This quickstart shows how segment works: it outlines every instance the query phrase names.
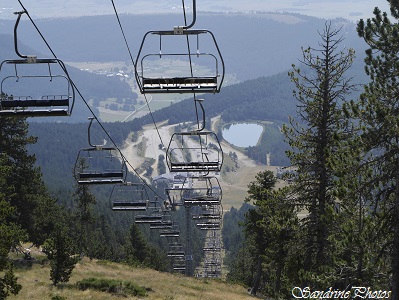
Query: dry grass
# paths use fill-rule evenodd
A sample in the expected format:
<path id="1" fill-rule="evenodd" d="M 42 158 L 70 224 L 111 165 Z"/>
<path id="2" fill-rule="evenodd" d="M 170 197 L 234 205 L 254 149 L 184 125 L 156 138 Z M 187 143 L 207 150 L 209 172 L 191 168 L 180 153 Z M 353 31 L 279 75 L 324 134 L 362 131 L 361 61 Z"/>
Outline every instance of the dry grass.
<path id="1" fill-rule="evenodd" d="M 248 195 L 248 184 L 251 182 L 256 180 L 255 177 L 258 173 L 267 170 L 275 171 L 276 167 L 270 166 L 258 165 L 260 166 L 242 166 L 235 172 L 230 172 L 223 176 L 223 180 L 221 180 L 221 185 L 223 192 L 223 203 L 224 211 L 228 211 L 232 207 L 239 209 L 243 204 L 245 199 Z M 275 187 L 282 187 L 285 183 L 278 183 Z"/>
<path id="2" fill-rule="evenodd" d="M 49 266 L 44 266 L 36 264 L 30 269 L 16 269 L 16 273 L 18 277 L 18 281 L 23 287 L 18 295 L 9 297 L 10 300 L 17 300 L 36 299 L 41 300 L 50 299 L 56 295 L 64 297 L 68 300 L 73 300 L 92 299 L 99 300 L 120 299 L 120 296 L 90 290 L 84 291 L 80 291 L 75 288 L 76 282 L 85 278 L 94 277 L 99 278 L 114 279 L 133 282 L 149 289 L 148 296 L 144 298 L 128 297 L 123 297 L 123 299 L 135 299 L 190 300 L 199 299 L 203 300 L 246 299 L 254 299 L 247 294 L 246 289 L 241 286 L 228 284 L 220 280 L 190 278 L 182 276 L 159 272 L 149 269 L 139 269 L 120 264 L 95 260 L 91 262 L 86 259 L 77 264 L 73 272 L 69 283 L 56 287 L 52 286 L 49 276 Z"/>

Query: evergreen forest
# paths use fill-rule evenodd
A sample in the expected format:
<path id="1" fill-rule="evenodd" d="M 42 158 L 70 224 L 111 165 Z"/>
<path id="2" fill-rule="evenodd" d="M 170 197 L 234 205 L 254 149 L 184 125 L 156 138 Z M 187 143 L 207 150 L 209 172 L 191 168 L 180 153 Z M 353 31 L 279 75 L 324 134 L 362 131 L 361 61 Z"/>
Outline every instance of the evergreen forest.
<path id="1" fill-rule="evenodd" d="M 266 121 L 271 123 L 256 145 L 241 150 L 256 163 L 265 167 L 247 187 L 246 196 L 241 207 L 232 207 L 224 212 L 221 238 L 224 252 L 222 280 L 247 287 L 250 295 L 265 299 L 335 299 L 342 298 L 399 300 L 399 105 L 398 101 L 399 47 L 399 1 L 390 1 L 391 12 L 382 12 L 376 7 L 373 19 L 361 20 L 356 24 L 356 33 L 363 46 L 355 49 L 346 45 L 345 27 L 339 22 L 317 20 L 312 42 L 297 49 L 298 57 L 286 71 L 279 70 L 268 74 L 250 74 L 251 65 L 248 61 L 240 83 L 225 86 L 220 94 L 203 95 L 206 129 L 210 130 L 211 118 L 220 117 L 216 135 L 222 140 L 221 126 L 237 122 Z M 115 149 L 122 148 L 148 125 L 157 124 L 169 125 L 196 122 L 193 99 L 189 98 L 127 122 L 102 122 L 97 119 L 87 122 L 87 116 L 99 114 L 95 106 L 78 100 L 73 112 L 76 118 L 70 122 L 47 120 L 43 122 L 24 116 L 8 116 L 0 115 L 0 300 L 20 293 L 22 287 L 15 273 L 15 268 L 28 268 L 37 262 L 50 265 L 49 281 L 56 287 L 68 282 L 77 262 L 83 259 L 110 261 L 141 268 L 150 268 L 163 272 L 176 272 L 178 259 L 171 259 L 170 239 L 162 238 L 161 229 L 136 222 L 143 215 L 113 210 L 111 199 L 116 185 L 98 184 L 79 184 L 83 171 L 94 156 L 80 157 L 80 153 L 110 148 L 112 154 L 98 166 L 107 170 L 126 167 Z M 198 268 L 205 259 L 205 245 L 210 236 L 193 223 L 187 224 L 188 215 L 200 215 L 204 207 L 191 210 L 169 208 L 168 183 L 151 180 L 151 165 L 144 180 L 136 170 L 124 171 L 124 182 L 142 187 L 146 205 L 152 205 L 180 229 L 178 236 L 181 241 L 190 240 L 192 269 Z M 100 97 L 137 100 L 138 96 L 124 80 L 86 73 L 72 67 L 69 75 L 76 81 L 85 82 L 80 92 L 93 102 Z M 11 36 L 0 35 L 0 60 L 14 55 L 8 46 Z M 30 252 L 31 248 L 40 249 L 47 259 L 39 262 Z M 266 153 L 271 153 L 270 165 L 281 167 L 282 173 L 266 168 Z M 108 61 L 111 51 L 105 51 L 95 59 Z M 78 53 L 66 53 L 85 58 L 87 47 L 82 47 Z M 20 48 L 25 53 L 33 50 L 24 45 Z M 40 20 L 42 26 L 55 20 Z M 161 157 L 159 169 L 166 170 Z M 90 22 L 99 22 L 97 18 L 90 17 Z M 101 33 L 98 29 L 91 38 Z"/>

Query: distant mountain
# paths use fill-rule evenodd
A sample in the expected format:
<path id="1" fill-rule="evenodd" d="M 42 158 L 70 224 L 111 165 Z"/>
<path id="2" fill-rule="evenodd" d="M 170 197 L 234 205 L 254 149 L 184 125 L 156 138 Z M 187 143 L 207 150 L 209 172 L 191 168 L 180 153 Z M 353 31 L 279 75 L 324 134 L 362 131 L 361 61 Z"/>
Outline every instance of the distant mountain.
<path id="1" fill-rule="evenodd" d="M 249 0 L 244 1 L 240 0 L 202 0 L 197 2 L 197 10 L 204 12 L 243 12 L 248 13 L 260 11 L 300 13 L 311 16 L 330 19 L 340 17 L 346 18 L 356 22 L 361 18 L 365 19 L 373 16 L 372 13 L 375 6 L 377 6 L 383 11 L 389 11 L 388 1 L 380 0 L 371 1 L 357 0 L 314 0 L 310 1 L 298 0 L 271 1 Z M 98 0 L 83 1 L 75 0 L 60 0 L 56 1 L 42 0 L 29 0 L 25 5 L 31 15 L 37 18 L 72 17 L 87 15 L 99 15 L 110 14 L 113 10 L 110 1 Z M 160 0 L 156 1 L 134 0 L 119 0 L 114 2 L 120 14 L 150 14 L 171 13 L 182 14 L 182 0 Z M 2 0 L 2 5 L 0 8 L 0 14 L 4 19 L 13 18 L 12 11 L 19 10 L 17 1 L 11 0 Z M 191 13 L 192 1 L 185 1 L 187 11 Z"/>
<path id="2" fill-rule="evenodd" d="M 310 45 L 317 46 L 319 38 L 318 31 L 322 30 L 326 20 L 297 14 L 260 12 L 255 14 L 233 13 L 198 13 L 195 28 L 207 29 L 213 32 L 223 55 L 226 66 L 226 72 L 235 76 L 240 81 L 276 74 L 290 68 L 291 64 L 297 62 L 301 55 L 301 47 L 306 47 Z M 59 58 L 65 61 L 76 62 L 88 62 L 131 61 L 115 16 L 110 15 L 55 19 L 37 19 L 36 23 Z M 177 14 L 161 14 L 129 15 L 124 14 L 120 17 L 134 60 L 144 35 L 149 30 L 171 30 L 176 25 L 183 25 L 182 17 Z M 365 46 L 363 41 L 357 37 L 354 24 L 344 19 L 337 19 L 333 21 L 335 26 L 342 27 L 342 33 L 346 39 L 345 44 L 349 47 L 353 47 L 362 57 Z M 33 26 L 25 21 L 21 21 L 19 37 L 24 43 L 45 53 L 49 53 L 43 42 L 34 30 Z M 2 20 L 1 32 L 12 32 L 14 21 Z"/>
<path id="3" fill-rule="evenodd" d="M 291 64 L 298 64 L 302 54 L 301 48 L 311 46 L 317 48 L 320 36 L 317 31 L 323 31 L 326 20 L 295 14 L 261 13 L 253 14 L 231 13 L 233 14 L 200 13 L 195 27 L 209 29 L 214 33 L 224 58 L 227 73 L 234 75 L 245 84 L 228 87 L 223 87 L 219 95 L 204 95 L 207 117 L 223 114 L 225 119 L 238 121 L 247 118 L 268 119 L 286 121 L 286 117 L 294 112 L 293 108 L 282 109 L 281 103 L 290 101 L 292 88 L 288 86 L 289 80 L 285 73 L 291 68 Z M 37 24 L 58 57 L 65 61 L 86 62 L 97 61 L 101 62 L 120 61 L 129 61 L 129 56 L 116 20 L 114 15 L 56 19 L 38 19 Z M 176 14 L 163 15 L 121 15 L 121 19 L 134 59 L 144 35 L 147 31 L 157 29 L 170 29 L 178 22 Z M 89 99 L 95 95 L 102 97 L 124 97 L 119 95 L 128 89 L 128 85 L 114 78 L 99 76 L 71 68 L 71 75 L 78 84 L 82 86 L 82 94 Z M 332 22 L 335 27 L 340 28 L 345 39 L 342 46 L 355 48 L 356 52 L 356 60 L 349 74 L 357 77 L 357 82 L 364 82 L 363 63 L 365 44 L 357 35 L 354 24 L 342 19 L 337 19 Z M 169 119 L 173 123 L 193 119 L 192 100 L 177 103 L 154 114 L 156 121 Z M 26 44 L 45 53 L 49 52 L 29 22 L 22 21 L 19 37 Z M 13 50 L 4 45 L 12 45 L 10 35 L 0 35 L 0 58 L 12 54 Z M 133 122 L 134 129 L 152 121 L 149 115 Z M 10 32 L 14 25 L 14 21 L 3 21 L 2 30 Z M 26 45 L 21 45 L 22 51 L 32 52 Z M 283 72 L 282 76 L 268 77 Z M 79 114 L 83 109 L 75 109 Z M 264 108 L 258 111 L 255 106 Z M 261 106 L 266 100 L 269 104 Z M 283 92 L 276 96 L 277 91 Z M 85 112 L 85 117 L 89 114 Z"/>

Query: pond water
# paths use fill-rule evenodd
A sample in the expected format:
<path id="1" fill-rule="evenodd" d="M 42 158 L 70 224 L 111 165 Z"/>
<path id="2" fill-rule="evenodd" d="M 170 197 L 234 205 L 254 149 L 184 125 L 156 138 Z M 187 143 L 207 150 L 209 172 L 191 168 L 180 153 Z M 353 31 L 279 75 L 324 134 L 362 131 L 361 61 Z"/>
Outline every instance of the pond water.
<path id="1" fill-rule="evenodd" d="M 223 128 L 222 132 L 223 138 L 233 145 L 241 147 L 255 146 L 258 142 L 258 141 L 261 136 L 263 130 L 263 126 L 253 123 L 239 123 L 237 124 L 227 125 Z"/>

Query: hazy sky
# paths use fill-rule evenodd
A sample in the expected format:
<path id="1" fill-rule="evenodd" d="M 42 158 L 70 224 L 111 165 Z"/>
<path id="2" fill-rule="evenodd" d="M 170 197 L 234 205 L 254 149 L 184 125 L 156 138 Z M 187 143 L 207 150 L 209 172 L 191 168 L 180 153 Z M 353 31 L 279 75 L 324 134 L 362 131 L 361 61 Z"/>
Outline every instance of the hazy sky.
<path id="1" fill-rule="evenodd" d="M 341 17 L 355 21 L 373 16 L 372 12 L 376 5 L 383 11 L 389 11 L 388 0 L 273 0 L 197 0 L 197 6 L 199 11 L 216 11 L 220 12 L 235 11 L 240 11 L 247 12 L 253 10 L 259 10 L 277 12 L 293 12 L 327 19 L 332 18 Z M 33 17 L 50 17 L 87 15 L 100 14 L 113 14 L 112 1 L 110 0 L 21 0 L 23 4 Z M 146 13 L 179 12 L 182 2 L 181 0 L 159 0 L 155 1 L 141 0 L 114 0 L 115 5 L 120 13 Z M 17 0 L 1 0 L 0 7 L 0 18 L 14 18 L 12 12 L 22 9 Z M 193 1 L 187 0 L 185 2 L 187 6 L 191 6 Z"/>

